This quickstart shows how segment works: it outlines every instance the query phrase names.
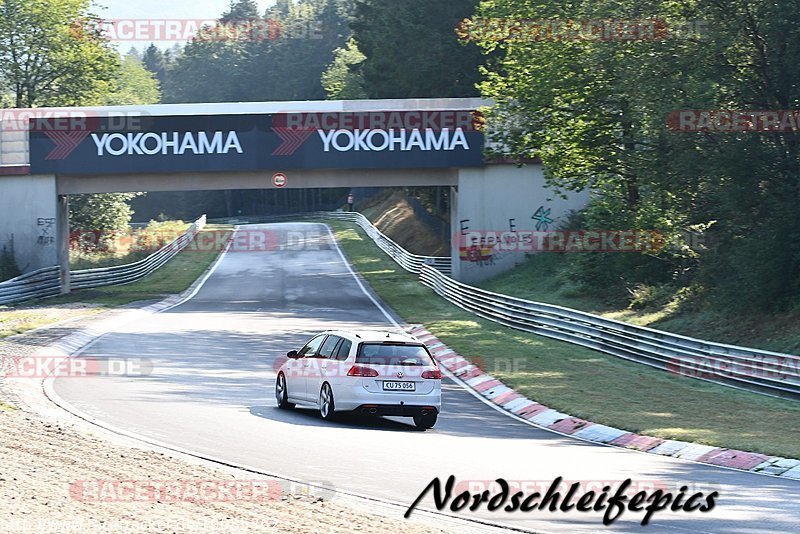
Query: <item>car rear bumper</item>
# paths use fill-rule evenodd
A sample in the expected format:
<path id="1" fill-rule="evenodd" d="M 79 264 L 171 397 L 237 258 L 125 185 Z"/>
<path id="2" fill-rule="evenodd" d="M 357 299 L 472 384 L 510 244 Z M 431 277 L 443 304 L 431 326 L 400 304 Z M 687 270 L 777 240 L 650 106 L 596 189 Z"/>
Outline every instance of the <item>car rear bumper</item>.
<path id="1" fill-rule="evenodd" d="M 403 413 L 394 413 L 391 415 L 413 415 L 423 407 L 436 409 L 437 414 L 441 407 L 441 389 L 438 382 L 429 393 L 416 393 L 386 392 L 382 391 L 372 392 L 359 385 L 351 387 L 334 386 L 335 406 L 336 411 L 360 411 L 363 406 L 378 407 L 389 415 L 388 411 L 399 411 Z"/>
<path id="2" fill-rule="evenodd" d="M 432 405 L 389 405 L 365 404 L 356 408 L 353 412 L 365 415 L 388 416 L 408 416 L 425 415 L 429 413 L 439 413 L 439 407 Z"/>

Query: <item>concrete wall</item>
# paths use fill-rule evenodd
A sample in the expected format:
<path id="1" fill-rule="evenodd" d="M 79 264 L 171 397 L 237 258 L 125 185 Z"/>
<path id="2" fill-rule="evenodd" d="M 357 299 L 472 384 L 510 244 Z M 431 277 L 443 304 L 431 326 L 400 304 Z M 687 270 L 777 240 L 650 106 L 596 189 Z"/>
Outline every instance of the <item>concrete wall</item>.
<path id="1" fill-rule="evenodd" d="M 6 122 L 0 120 L 0 165 L 5 166 L 10 166 L 27 165 L 29 161 L 28 131 L 21 129 L 16 121 L 12 123 Z"/>
<path id="2" fill-rule="evenodd" d="M 494 245 L 493 234 L 499 238 L 502 234 L 513 230 L 517 232 L 542 232 L 555 230 L 565 223 L 570 212 L 581 209 L 588 202 L 589 192 L 571 193 L 567 199 L 562 199 L 546 187 L 542 166 L 538 164 L 528 164 L 522 167 L 514 165 L 491 165 L 477 169 L 460 169 L 459 174 L 459 184 L 453 195 L 453 205 L 451 210 L 453 275 L 456 279 L 468 283 L 478 282 L 508 270 L 525 260 L 527 252 Z M 480 238 L 484 238 L 483 243 L 477 244 Z"/>
<path id="3" fill-rule="evenodd" d="M 9 245 L 12 240 L 18 267 L 25 273 L 41 268 L 58 264 L 57 243 L 57 201 L 55 176 L 0 176 L 0 247 Z"/>

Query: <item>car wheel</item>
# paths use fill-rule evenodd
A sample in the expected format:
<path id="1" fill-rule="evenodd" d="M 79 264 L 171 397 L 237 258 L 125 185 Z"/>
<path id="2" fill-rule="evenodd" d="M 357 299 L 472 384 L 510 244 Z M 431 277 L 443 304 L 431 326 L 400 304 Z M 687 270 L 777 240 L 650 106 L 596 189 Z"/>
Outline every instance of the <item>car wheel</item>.
<path id="1" fill-rule="evenodd" d="M 285 377 L 283 373 L 279 373 L 277 377 L 276 382 L 275 394 L 277 402 L 279 408 L 284 409 L 293 409 L 296 404 L 288 402 L 288 397 L 287 392 L 286 381 Z"/>
<path id="2" fill-rule="evenodd" d="M 437 420 L 438 415 L 436 412 L 432 412 L 424 415 L 417 415 L 413 417 L 414 422 L 417 428 L 424 429 L 428 429 L 432 428 L 435 424 Z"/>
<path id="3" fill-rule="evenodd" d="M 333 420 L 335 416 L 335 406 L 333 393 L 329 384 L 325 382 L 321 389 L 319 403 L 320 413 L 323 419 L 328 420 Z"/>

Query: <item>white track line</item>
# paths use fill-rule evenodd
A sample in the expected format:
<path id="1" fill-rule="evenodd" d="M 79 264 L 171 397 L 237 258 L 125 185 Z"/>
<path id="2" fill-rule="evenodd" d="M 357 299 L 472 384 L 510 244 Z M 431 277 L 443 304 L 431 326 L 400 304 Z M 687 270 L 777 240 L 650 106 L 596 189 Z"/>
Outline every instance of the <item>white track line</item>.
<path id="1" fill-rule="evenodd" d="M 323 223 L 327 230 L 331 238 L 331 240 L 343 263 L 355 280 L 361 290 L 374 304 L 382 313 L 390 323 L 391 323 L 397 328 L 403 328 L 370 292 L 364 286 L 360 278 L 355 272 L 348 261 L 340 248 L 331 228 L 326 224 Z"/>

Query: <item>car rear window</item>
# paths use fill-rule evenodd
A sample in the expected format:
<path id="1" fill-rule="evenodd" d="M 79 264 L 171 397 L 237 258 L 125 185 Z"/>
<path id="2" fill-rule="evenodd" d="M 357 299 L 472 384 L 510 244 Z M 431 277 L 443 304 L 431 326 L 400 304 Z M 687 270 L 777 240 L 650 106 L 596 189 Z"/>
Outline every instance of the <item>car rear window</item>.
<path id="1" fill-rule="evenodd" d="M 362 343 L 359 348 L 356 360 L 357 363 L 380 365 L 427 366 L 434 364 L 426 348 L 422 345 L 394 343 L 385 342 L 387 343 Z"/>

